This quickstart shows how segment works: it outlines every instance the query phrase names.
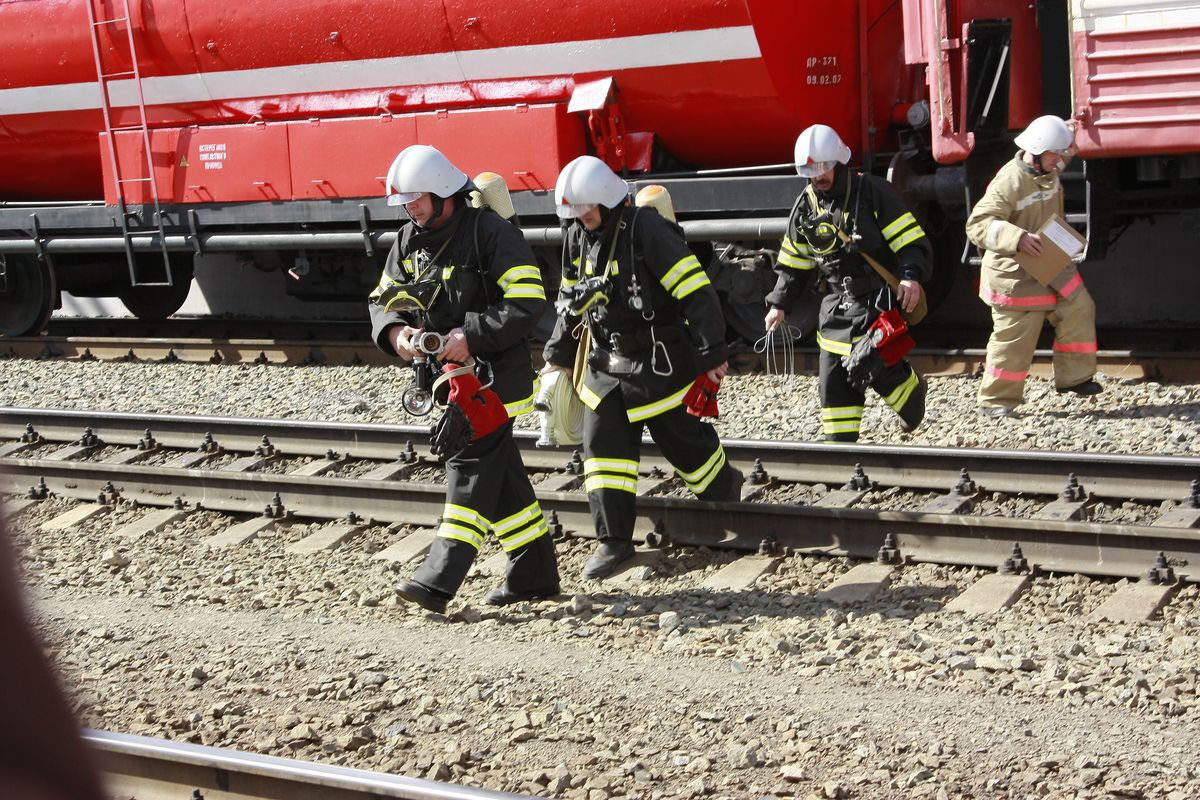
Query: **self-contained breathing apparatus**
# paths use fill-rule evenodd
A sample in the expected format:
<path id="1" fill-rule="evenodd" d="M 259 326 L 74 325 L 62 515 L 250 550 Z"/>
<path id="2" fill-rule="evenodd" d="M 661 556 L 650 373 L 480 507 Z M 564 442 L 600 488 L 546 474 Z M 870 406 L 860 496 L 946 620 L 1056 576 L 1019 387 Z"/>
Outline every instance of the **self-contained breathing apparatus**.
<path id="1" fill-rule="evenodd" d="M 617 219 L 607 241 L 598 246 L 603 259 L 597 259 L 596 270 L 603 264 L 602 273 L 582 277 L 587 271 L 587 241 L 580 241 L 581 278 L 575 284 L 563 288 L 555 306 L 560 315 L 579 316 L 592 333 L 588 362 L 597 369 L 612 374 L 629 374 L 635 370 L 638 362 L 629 357 L 634 353 L 650 349 L 650 369 L 657 375 L 663 376 L 673 374 L 673 366 L 665 343 L 671 330 L 658 328 L 653 324 L 656 316 L 651 304 L 649 292 L 644 289 L 639 279 L 638 256 L 634 247 L 634 231 L 641 208 L 636 208 L 629 227 L 630 268 L 619 289 L 611 276 L 618 240 L 627 226 L 622 216 Z M 644 330 L 610 333 L 607 340 L 597 335 L 593 326 L 606 320 L 619 294 L 627 311 L 637 314 L 646 325 Z M 565 255 L 569 254 L 571 243 L 569 236 L 564 242 Z"/>
<path id="2" fill-rule="evenodd" d="M 834 205 L 822 206 L 811 183 L 800 196 L 793 211 L 797 232 L 804 241 L 825 286 L 837 292 L 840 298 L 839 306 L 844 311 L 850 310 L 861 297 L 879 289 L 879 283 L 869 271 L 862 268 L 865 254 L 859 252 L 860 236 L 857 232 L 858 216 L 861 192 L 850 171 L 846 170 L 846 202 L 844 208 L 838 209 Z"/>

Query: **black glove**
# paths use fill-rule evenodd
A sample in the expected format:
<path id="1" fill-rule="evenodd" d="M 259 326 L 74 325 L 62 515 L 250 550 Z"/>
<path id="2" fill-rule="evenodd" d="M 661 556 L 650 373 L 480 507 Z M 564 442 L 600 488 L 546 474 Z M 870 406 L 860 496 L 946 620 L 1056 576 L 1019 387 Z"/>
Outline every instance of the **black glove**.
<path id="1" fill-rule="evenodd" d="M 442 416 L 431 429 L 431 453 L 440 459 L 447 460 L 456 456 L 464 450 L 474 440 L 474 432 L 469 421 L 461 407 L 451 402 L 446 406 Z"/>
<path id="2" fill-rule="evenodd" d="M 885 368 L 886 365 L 877 348 L 873 330 L 855 342 L 849 354 L 841 358 L 841 362 L 846 370 L 848 382 L 859 391 L 864 391 L 875 381 Z"/>

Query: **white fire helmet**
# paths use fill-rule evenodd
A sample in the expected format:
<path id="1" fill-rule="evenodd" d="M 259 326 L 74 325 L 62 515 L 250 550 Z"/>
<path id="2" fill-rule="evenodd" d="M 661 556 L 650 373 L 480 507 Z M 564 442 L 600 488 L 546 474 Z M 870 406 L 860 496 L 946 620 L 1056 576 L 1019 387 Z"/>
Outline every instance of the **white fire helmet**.
<path id="1" fill-rule="evenodd" d="M 1034 119 L 1024 131 L 1013 140 L 1017 147 L 1035 156 L 1039 156 L 1048 151 L 1064 156 L 1073 143 L 1074 134 L 1063 119 L 1049 114 Z"/>
<path id="2" fill-rule="evenodd" d="M 423 193 L 428 192 L 441 198 L 448 198 L 468 187 L 469 182 L 466 174 L 457 168 L 436 148 L 426 145 L 412 145 L 401 151 L 392 164 L 388 172 L 386 193 L 388 206 L 400 206 L 418 199 Z"/>
<path id="3" fill-rule="evenodd" d="M 629 185 L 618 176 L 602 160 L 586 154 L 577 158 L 567 164 L 558 177 L 555 189 L 556 210 L 559 217 L 565 219 L 577 218 L 598 204 L 610 209 L 616 208 L 628 198 Z"/>
<path id="4" fill-rule="evenodd" d="M 811 179 L 825 173 L 834 167 L 835 163 L 847 164 L 851 157 L 851 151 L 834 129 L 826 125 L 817 124 L 809 127 L 800 134 L 796 141 L 794 153 L 795 166 L 799 176 Z"/>

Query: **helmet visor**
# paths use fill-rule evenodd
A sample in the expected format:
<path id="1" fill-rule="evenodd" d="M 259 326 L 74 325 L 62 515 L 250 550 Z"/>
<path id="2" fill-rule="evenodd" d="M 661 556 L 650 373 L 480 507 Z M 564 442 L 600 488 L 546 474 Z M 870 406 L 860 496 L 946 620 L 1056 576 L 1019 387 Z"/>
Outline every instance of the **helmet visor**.
<path id="1" fill-rule="evenodd" d="M 576 204 L 562 203 L 556 207 L 557 215 L 562 219 L 574 219 L 582 216 L 596 207 L 596 204 Z"/>
<path id="2" fill-rule="evenodd" d="M 401 206 L 414 201 L 418 199 L 422 196 L 423 192 L 410 192 L 404 193 L 398 192 L 387 195 L 387 206 Z"/>
<path id="3" fill-rule="evenodd" d="M 798 175 L 805 178 L 811 179 L 819 176 L 834 168 L 837 162 L 833 161 L 823 161 L 819 162 L 812 162 L 805 164 L 796 164 L 796 170 Z"/>

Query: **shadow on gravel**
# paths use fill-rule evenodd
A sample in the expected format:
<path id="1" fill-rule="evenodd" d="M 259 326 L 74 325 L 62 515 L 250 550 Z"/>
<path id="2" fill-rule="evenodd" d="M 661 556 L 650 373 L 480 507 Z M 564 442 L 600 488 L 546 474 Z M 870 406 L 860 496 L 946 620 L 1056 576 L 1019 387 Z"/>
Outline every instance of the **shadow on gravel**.
<path id="1" fill-rule="evenodd" d="M 589 594 L 594 606 L 590 613 L 576 615 L 582 618 L 606 614 L 627 619 L 642 618 L 659 626 L 663 613 L 674 612 L 679 615 L 681 624 L 689 629 L 747 624 L 763 619 L 812 619 L 827 616 L 831 611 L 843 614 L 852 612 L 858 616 L 878 614 L 888 619 L 915 619 L 925 614 L 937 612 L 951 599 L 961 593 L 957 587 L 934 587 L 904 586 L 865 602 L 843 604 L 830 601 L 813 594 L 756 591 L 692 590 L 640 596 L 634 592 Z M 620 607 L 620 613 L 612 614 L 615 607 Z"/>
<path id="2" fill-rule="evenodd" d="M 1193 419 L 1200 419 L 1200 403 L 1179 403 L 1177 404 L 1141 405 L 1114 408 L 1092 409 L 1077 406 L 1066 410 L 1049 410 L 1040 412 L 1039 416 L 1051 418 L 1064 418 L 1077 417 L 1081 415 L 1104 419 L 1125 419 L 1182 416 Z"/>

